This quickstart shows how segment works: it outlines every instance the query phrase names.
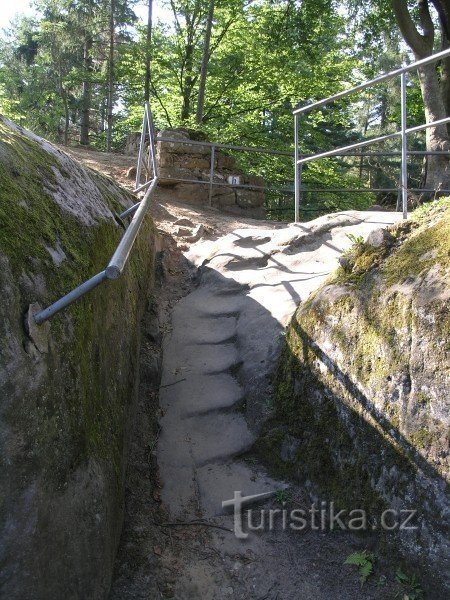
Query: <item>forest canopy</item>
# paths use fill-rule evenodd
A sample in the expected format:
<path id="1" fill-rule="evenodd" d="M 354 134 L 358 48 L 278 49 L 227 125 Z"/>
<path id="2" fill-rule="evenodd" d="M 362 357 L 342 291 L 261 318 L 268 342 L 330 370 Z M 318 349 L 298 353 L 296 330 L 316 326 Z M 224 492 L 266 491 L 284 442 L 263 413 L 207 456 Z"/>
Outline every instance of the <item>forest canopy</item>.
<path id="1" fill-rule="evenodd" d="M 0 43 L 0 111 L 22 125 L 61 144 L 79 143 L 109 150 L 121 150 L 128 132 L 138 130 L 145 98 L 151 101 L 157 128 L 185 127 L 202 129 L 213 141 L 285 149 L 292 148 L 292 111 L 296 106 L 310 103 L 401 65 L 427 56 L 449 46 L 449 9 L 447 0 L 343 0 L 167 0 L 157 4 L 147 0 L 148 17 L 144 22 L 136 17 L 136 0 L 35 0 L 36 17 L 19 19 L 2 32 Z M 400 115 L 398 79 L 344 102 L 328 105 L 310 115 L 301 125 L 302 152 L 322 151 L 360 139 L 364 135 L 378 135 L 398 130 Z M 337 159 L 309 165 L 305 182 L 330 187 L 345 184 L 360 186 L 360 179 L 378 187 L 398 185 L 398 160 Z M 450 59 L 413 74 L 408 80 L 408 126 L 448 115 L 450 104 Z M 410 168 L 412 186 L 448 187 L 448 160 L 441 157 L 423 168 L 420 158 Z M 410 139 L 411 149 L 448 150 L 448 133 L 446 125 Z M 261 175 L 285 182 L 292 167 L 290 159 L 261 159 L 254 169 Z M 370 195 L 361 194 L 359 202 L 370 202 Z M 398 150 L 398 140 L 383 147 Z"/>

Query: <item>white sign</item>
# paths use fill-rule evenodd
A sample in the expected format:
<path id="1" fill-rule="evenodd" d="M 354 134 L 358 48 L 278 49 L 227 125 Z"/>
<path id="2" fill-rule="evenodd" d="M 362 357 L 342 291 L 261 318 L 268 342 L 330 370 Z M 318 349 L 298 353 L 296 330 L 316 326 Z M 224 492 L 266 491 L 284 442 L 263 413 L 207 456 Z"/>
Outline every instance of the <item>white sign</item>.
<path id="1" fill-rule="evenodd" d="M 240 185 L 240 177 L 235 175 L 231 175 L 229 176 L 228 177 L 228 183 L 231 185 Z"/>

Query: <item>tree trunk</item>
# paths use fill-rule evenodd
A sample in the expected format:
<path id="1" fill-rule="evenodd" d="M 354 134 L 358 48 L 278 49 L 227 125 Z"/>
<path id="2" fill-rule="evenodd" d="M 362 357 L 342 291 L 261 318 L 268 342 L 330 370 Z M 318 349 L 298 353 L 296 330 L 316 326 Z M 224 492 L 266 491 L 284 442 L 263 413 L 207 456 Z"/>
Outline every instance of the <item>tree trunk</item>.
<path id="1" fill-rule="evenodd" d="M 108 97 L 107 120 L 107 134 L 106 147 L 107 153 L 111 151 L 112 132 L 113 124 L 114 89 L 114 48 L 115 26 L 115 0 L 110 0 L 110 17 L 109 21 L 110 31 L 109 55 L 108 74 Z"/>
<path id="2" fill-rule="evenodd" d="M 403 37 L 414 53 L 416 61 L 430 56 L 433 52 L 434 40 L 434 25 L 429 12 L 428 0 L 418 0 L 418 9 L 421 29 L 423 33 L 419 32 L 410 14 L 406 0 L 391 0 L 397 22 Z M 447 102 L 444 103 L 446 83 L 439 80 L 436 64 L 431 64 L 420 68 L 418 72 L 427 123 L 446 117 L 448 113 L 446 109 Z M 450 164 L 447 156 L 431 155 L 426 158 L 424 187 L 431 190 L 450 189 Z M 450 143 L 447 125 L 426 129 L 426 149 L 431 152 L 449 149 Z M 441 25 L 444 34 L 444 15 L 440 13 Z M 421 199 L 427 198 L 426 193 Z M 436 7 L 436 0 L 432 2 Z"/>
<path id="3" fill-rule="evenodd" d="M 189 118 L 191 110 L 191 99 L 193 84 L 193 76 L 192 72 L 193 66 L 193 59 L 194 47 L 192 43 L 190 43 L 186 46 L 185 63 L 185 68 L 186 76 L 184 82 L 182 93 L 183 99 L 183 103 L 181 113 L 181 120 L 185 121 Z"/>
<path id="4" fill-rule="evenodd" d="M 80 145 L 89 145 L 90 114 L 92 86 L 91 82 L 92 62 L 91 52 L 93 43 L 92 37 L 88 34 L 86 35 L 84 46 L 84 54 L 83 58 L 84 66 L 84 80 L 82 86 L 82 104 L 80 130 Z"/>
<path id="5" fill-rule="evenodd" d="M 150 101 L 150 93 L 151 71 L 151 51 L 152 29 L 152 20 L 153 0 L 148 0 L 148 16 L 146 36 L 145 63 L 145 72 L 144 95 L 144 100 L 148 102 Z"/>
<path id="6" fill-rule="evenodd" d="M 427 123 L 445 118 L 447 114 L 444 104 L 441 87 L 439 82 L 435 64 L 430 64 L 420 68 L 418 71 L 425 111 L 426 119 Z M 426 158 L 426 168 L 425 185 L 426 189 L 436 190 L 443 189 L 450 189 L 450 164 L 447 156 L 431 155 Z M 449 141 L 447 125 L 442 125 L 438 127 L 431 127 L 426 129 L 426 147 L 428 151 L 441 151 L 449 149 Z"/>
<path id="7" fill-rule="evenodd" d="M 201 124 L 203 120 L 204 103 L 205 99 L 206 83 L 208 66 L 210 55 L 210 44 L 214 14 L 215 0 L 210 0 L 208 11 L 206 27 L 205 31 L 203 52 L 199 87 L 197 108 L 196 115 L 196 120 L 198 124 Z"/>
<path id="8" fill-rule="evenodd" d="M 67 97 L 67 93 L 62 87 L 61 94 L 63 100 L 64 110 L 65 123 L 64 130 L 64 145 L 68 147 L 68 135 L 70 119 L 69 118 L 69 111 Z"/>

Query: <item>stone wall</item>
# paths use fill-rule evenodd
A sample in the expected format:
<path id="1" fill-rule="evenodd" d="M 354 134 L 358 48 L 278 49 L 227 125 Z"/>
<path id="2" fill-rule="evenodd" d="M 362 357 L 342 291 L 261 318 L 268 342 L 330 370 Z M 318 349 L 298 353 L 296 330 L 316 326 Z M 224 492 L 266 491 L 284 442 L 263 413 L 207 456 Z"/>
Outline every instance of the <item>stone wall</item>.
<path id="1" fill-rule="evenodd" d="M 206 141 L 204 134 L 186 129 L 168 129 L 160 132 L 157 136 L 177 140 L 173 142 L 157 142 L 157 158 L 160 169 L 162 195 L 173 200 L 201 206 L 210 206 L 210 193 L 209 187 L 211 158 L 211 146 L 197 142 Z M 265 200 L 264 190 L 225 185 L 229 176 L 238 176 L 242 186 L 264 187 L 264 178 L 246 174 L 236 166 L 236 159 L 224 151 L 216 148 L 214 166 L 215 176 L 212 194 L 211 205 L 225 212 L 252 218 L 265 218 L 264 204 Z M 137 156 L 139 143 L 135 135 L 130 135 L 127 144 L 127 152 Z M 176 182 L 175 179 L 187 179 L 197 183 Z M 185 143 L 191 140 L 197 143 Z"/>
<path id="2" fill-rule="evenodd" d="M 150 217 L 146 219 L 123 275 L 117 281 L 105 283 L 42 326 L 34 325 L 28 310 L 48 305 L 105 267 L 123 232 L 113 215 L 132 204 L 135 198 L 108 179 L 80 166 L 60 150 L 4 119 L 0 119 L 0 361 L 0 595 L 10 600 L 103 599 L 108 595 L 113 564 L 122 528 L 125 472 L 129 433 L 135 406 L 140 320 L 152 281 L 155 237 Z"/>

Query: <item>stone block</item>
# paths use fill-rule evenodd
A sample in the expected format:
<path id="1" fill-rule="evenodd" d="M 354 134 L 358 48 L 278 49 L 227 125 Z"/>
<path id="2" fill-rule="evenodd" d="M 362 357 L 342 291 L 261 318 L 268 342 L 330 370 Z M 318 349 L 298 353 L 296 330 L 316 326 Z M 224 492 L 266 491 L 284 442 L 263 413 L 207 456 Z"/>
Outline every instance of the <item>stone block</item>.
<path id="1" fill-rule="evenodd" d="M 178 184 L 174 189 L 174 193 L 173 197 L 178 201 L 196 205 L 206 205 L 209 201 L 209 191 L 207 186 L 200 184 Z"/>
<path id="2" fill-rule="evenodd" d="M 236 195 L 234 191 L 230 191 L 226 194 L 223 194 L 219 196 L 215 196 L 213 199 L 213 203 L 217 206 L 221 207 L 222 206 L 227 206 L 236 205 Z"/>
<path id="3" fill-rule="evenodd" d="M 246 189 L 244 190 L 240 189 L 236 191 L 236 201 L 238 205 L 244 208 L 249 207 L 259 207 L 264 205 L 264 193 L 259 191 L 254 191 Z"/>
<path id="4" fill-rule="evenodd" d="M 227 155 L 222 153 L 223 152 L 219 152 L 217 156 L 217 168 L 220 169 L 229 170 L 233 170 L 235 167 L 236 163 L 236 159 L 232 156 Z"/>
<path id="5" fill-rule="evenodd" d="M 375 230 L 370 233 L 367 239 L 367 244 L 373 247 L 378 248 L 378 247 L 391 245 L 394 241 L 394 238 L 390 232 L 386 229 L 381 228 Z"/>

